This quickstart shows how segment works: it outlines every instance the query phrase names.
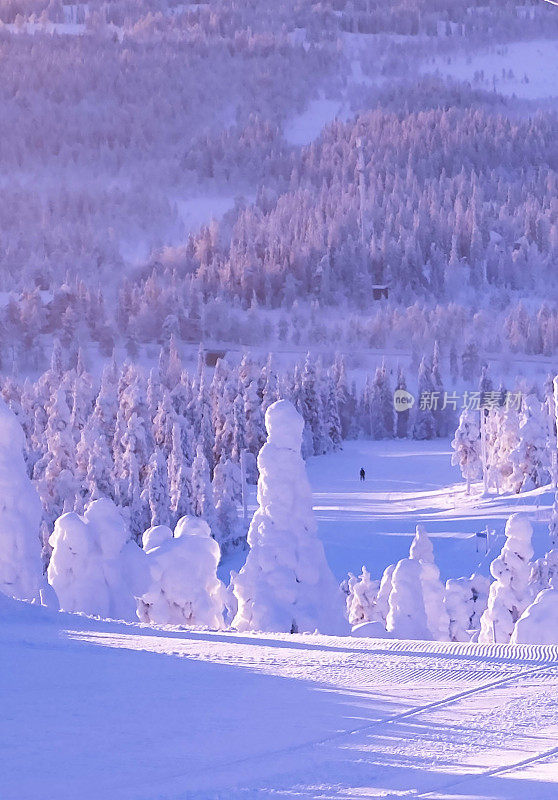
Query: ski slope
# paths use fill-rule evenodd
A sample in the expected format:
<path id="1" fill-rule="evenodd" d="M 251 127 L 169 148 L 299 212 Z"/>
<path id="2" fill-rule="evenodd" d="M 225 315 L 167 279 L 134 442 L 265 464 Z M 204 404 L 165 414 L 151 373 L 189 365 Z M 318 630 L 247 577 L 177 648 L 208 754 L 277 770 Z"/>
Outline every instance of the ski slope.
<path id="1" fill-rule="evenodd" d="M 305 635 L 257 635 L 149 628 L 58 614 L 4 599 L 0 600 L 0 753 L 0 797 L 4 800 L 182 800 L 192 798 L 460 798 L 491 800 L 553 800 L 558 792 L 558 648 L 385 641 Z"/>
<path id="2" fill-rule="evenodd" d="M 548 550 L 548 522 L 553 493 L 550 486 L 522 494 L 482 497 L 480 484 L 474 485 L 471 496 L 467 496 L 459 468 L 451 466 L 452 449 L 448 440 L 425 441 L 395 440 L 345 442 L 342 452 L 309 459 L 307 467 L 314 495 L 314 507 L 319 523 L 319 533 L 325 547 L 327 559 L 337 578 L 341 580 L 365 564 L 374 577 L 379 577 L 387 565 L 407 556 L 417 523 L 424 523 L 433 540 L 435 555 L 443 579 L 468 575 L 475 570 L 487 575 L 490 562 L 501 548 L 505 523 L 510 514 L 519 511 L 527 512 L 534 528 L 535 558 Z M 474 535 L 488 527 L 496 532 L 491 553 L 486 554 L 485 542 Z M 357 476 L 362 465 L 366 471 L 366 481 L 361 484 Z"/>

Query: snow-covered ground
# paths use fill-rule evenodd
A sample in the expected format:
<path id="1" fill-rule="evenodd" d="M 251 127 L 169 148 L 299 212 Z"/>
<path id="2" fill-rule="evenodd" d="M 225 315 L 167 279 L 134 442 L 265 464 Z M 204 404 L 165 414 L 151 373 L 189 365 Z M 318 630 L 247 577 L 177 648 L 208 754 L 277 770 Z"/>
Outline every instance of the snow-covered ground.
<path id="1" fill-rule="evenodd" d="M 162 629 L 97 621 L 75 615 L 58 614 L 0 599 L 0 753 L 0 797 L 4 800 L 94 800 L 104 797 L 125 800 L 183 800 L 187 798 L 467 798 L 471 800 L 553 800 L 558 794 L 558 653 L 557 648 L 385 641 L 305 635 L 262 635 Z"/>
<path id="2" fill-rule="evenodd" d="M 423 67 L 423 71 L 438 71 L 455 79 L 471 81 L 483 88 L 492 89 L 503 95 L 513 95 L 529 100 L 558 97 L 558 43 L 554 40 L 536 40 L 497 45 L 489 49 L 434 57 Z"/>
<path id="3" fill-rule="evenodd" d="M 310 102 L 306 110 L 293 118 L 285 127 L 284 138 L 292 145 L 308 145 L 319 136 L 325 126 L 337 118 L 344 118 L 343 103 L 337 100 L 321 97 Z"/>

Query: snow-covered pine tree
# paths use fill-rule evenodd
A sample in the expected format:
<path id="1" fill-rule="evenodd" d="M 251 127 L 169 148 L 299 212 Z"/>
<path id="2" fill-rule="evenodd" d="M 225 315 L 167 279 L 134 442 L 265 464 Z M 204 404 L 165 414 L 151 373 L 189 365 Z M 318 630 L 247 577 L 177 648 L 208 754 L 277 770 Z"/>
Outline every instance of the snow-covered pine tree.
<path id="1" fill-rule="evenodd" d="M 490 582 L 487 577 L 475 574 L 468 578 L 464 577 L 446 580 L 444 604 L 450 620 L 450 641 L 467 642 L 471 640 L 472 633 L 480 628 L 480 618 L 486 609 L 488 600 Z"/>
<path id="2" fill-rule="evenodd" d="M 480 479 L 482 472 L 480 430 L 480 423 L 479 412 L 467 408 L 461 414 L 458 427 L 451 445 L 455 452 L 452 456 L 452 464 L 460 466 L 462 475 L 467 483 L 467 494 L 470 493 L 471 482 Z"/>
<path id="3" fill-rule="evenodd" d="M 312 455 L 323 455 L 327 450 L 324 427 L 324 412 L 320 388 L 320 380 L 319 371 L 314 364 L 311 354 L 308 352 L 301 375 L 302 415 L 312 434 Z"/>
<path id="4" fill-rule="evenodd" d="M 183 431 L 178 421 L 173 425 L 172 438 L 172 448 L 167 462 L 169 485 L 169 495 L 171 518 L 174 525 L 182 517 L 191 513 L 191 499 L 192 495 L 191 478 L 191 469 L 187 462 L 183 447 Z"/>
<path id="5" fill-rule="evenodd" d="M 375 602 L 374 611 L 371 621 L 377 621 L 382 623 L 385 628 L 389 607 L 389 598 L 393 585 L 393 574 L 396 564 L 391 564 L 386 567 L 381 578 L 379 587 Z"/>
<path id="6" fill-rule="evenodd" d="M 433 546 L 423 524 L 417 524 L 415 536 L 411 544 L 409 557 L 419 561 L 421 568 L 422 595 L 426 614 L 428 628 L 431 634 L 431 638 L 437 641 L 447 641 L 449 637 L 449 618 L 444 605 L 444 588 L 440 580 L 440 574 L 434 560 Z"/>
<path id="7" fill-rule="evenodd" d="M 349 433 L 353 424 L 356 410 L 356 400 L 352 393 L 349 391 L 347 379 L 345 357 L 341 354 L 337 354 L 332 369 L 332 375 L 335 385 L 341 428 L 342 439 L 349 439 Z"/>
<path id="8" fill-rule="evenodd" d="M 401 411 L 397 411 L 396 416 L 396 427 L 395 434 L 397 438 L 407 438 L 408 434 L 410 412 L 407 408 Z M 398 365 L 398 374 L 396 386 L 396 390 L 400 390 L 407 391 L 406 379 L 402 367 Z"/>
<path id="9" fill-rule="evenodd" d="M 438 340 L 435 340 L 432 361 L 431 377 L 433 389 L 436 396 L 436 403 L 433 412 L 435 422 L 436 434 L 439 438 L 447 435 L 448 425 L 448 409 L 443 407 L 444 391 L 444 385 L 442 375 L 441 355 Z"/>
<path id="10" fill-rule="evenodd" d="M 236 504 L 241 497 L 241 479 L 239 465 L 228 459 L 219 461 L 215 468 L 213 482 L 213 496 L 216 512 L 216 528 L 213 533 L 222 550 L 226 551 L 236 544 L 241 537 L 241 527 Z"/>
<path id="11" fill-rule="evenodd" d="M 45 520 L 51 530 L 54 521 L 64 510 L 73 509 L 79 489 L 76 477 L 75 444 L 70 421 L 70 410 L 67 403 L 65 390 L 59 387 L 54 393 L 47 408 L 48 421 L 45 432 L 46 452 L 36 463 L 34 469 L 34 476 L 43 507 Z"/>
<path id="12" fill-rule="evenodd" d="M 238 394 L 233 403 L 233 426 L 231 446 L 231 459 L 239 465 L 242 451 L 246 449 L 246 431 L 244 411 L 244 403 L 241 394 Z"/>
<path id="13" fill-rule="evenodd" d="M 356 625 L 373 620 L 375 603 L 380 583 L 381 582 L 372 580 L 368 571 L 364 565 L 360 576 L 350 583 L 350 590 L 347 600 L 347 612 L 350 625 Z"/>
<path id="14" fill-rule="evenodd" d="M 300 451 L 304 422 L 290 401 L 280 400 L 269 407 L 265 417 L 268 438 L 258 457 L 260 475 L 258 485 L 259 506 L 253 518 L 248 535 L 250 550 L 245 564 L 235 578 L 234 593 L 238 601 L 238 610 L 232 625 L 240 630 L 259 630 L 297 632 L 318 630 L 323 633 L 340 634 L 348 631 L 343 612 L 343 600 L 336 582 L 326 563 L 323 547 L 317 536 L 317 527 L 312 508 L 311 493 Z"/>
<path id="15" fill-rule="evenodd" d="M 490 588 L 488 606 L 481 619 L 481 630 L 479 636 L 479 643 L 497 642 L 509 642 L 516 622 L 530 603 L 529 578 L 533 553 L 531 541 L 532 537 L 532 527 L 527 517 L 523 514 L 514 514 L 507 520 L 505 532 L 506 539 L 500 555 L 491 563 L 490 572 L 495 579 Z"/>
<path id="16" fill-rule="evenodd" d="M 210 477 L 209 466 L 202 445 L 198 444 L 195 457 L 193 462 L 191 474 L 192 500 L 192 510 L 194 516 L 200 517 L 206 521 L 213 534 L 216 529 L 216 512 L 213 497 L 213 490 Z"/>
<path id="17" fill-rule="evenodd" d="M 147 470 L 147 474 L 143 491 L 143 500 L 149 507 L 151 526 L 164 525 L 168 525 L 170 521 L 170 500 L 168 486 L 168 476 L 166 462 L 162 452 L 157 446 L 153 451 L 150 457 Z"/>
<path id="18" fill-rule="evenodd" d="M 390 387 L 385 362 L 376 370 L 370 389 L 371 393 L 370 398 L 370 423 L 371 435 L 373 439 L 389 438 L 393 437 L 394 418 L 393 394 Z"/>
<path id="19" fill-rule="evenodd" d="M 262 370 L 261 379 L 263 385 L 261 409 L 264 416 L 268 407 L 279 399 L 279 392 L 278 377 L 274 367 L 272 353 L 269 353 L 266 363 Z"/>
<path id="20" fill-rule="evenodd" d="M 107 497 L 114 500 L 116 496 L 112 471 L 112 459 L 101 419 L 93 412 L 82 429 L 76 452 L 76 474 L 79 480 L 79 495 L 76 501 L 75 510 L 81 513 L 88 501 Z"/>
<path id="21" fill-rule="evenodd" d="M 244 404 L 245 426 L 246 432 L 246 448 L 255 456 L 259 450 L 264 439 L 264 424 L 258 385 L 259 371 L 253 361 L 245 354 L 242 358 L 238 373 Z"/>
<path id="22" fill-rule="evenodd" d="M 431 368 L 424 356 L 419 366 L 418 381 L 418 403 L 415 420 L 413 428 L 413 438 L 419 440 L 426 440 L 435 438 L 436 434 L 436 424 L 432 408 L 434 387 L 432 380 Z"/>
<path id="23" fill-rule="evenodd" d="M 122 455 L 114 465 L 114 479 L 117 501 L 127 521 L 134 540 L 140 543 L 143 532 L 149 525 L 150 514 L 148 505 L 142 493 L 147 472 L 148 462 L 148 439 L 145 420 L 134 411 L 128 420 L 121 439 Z M 118 435 L 119 426 L 117 418 L 117 430 L 114 437 Z"/>
<path id="24" fill-rule="evenodd" d="M 461 357 L 462 373 L 463 380 L 471 384 L 476 382 L 479 371 L 479 357 L 477 345 L 474 341 L 469 341 L 466 345 Z"/>
<path id="25" fill-rule="evenodd" d="M 551 462 L 550 456 L 548 420 L 546 410 L 535 395 L 529 395 L 524 400 L 521 414 L 518 434 L 519 442 L 509 455 L 513 471 L 508 481 L 516 492 L 527 491 L 550 482 Z"/>
<path id="26" fill-rule="evenodd" d="M 392 587 L 389 597 L 389 609 L 386 621 L 387 631 L 396 638 L 405 639 L 431 640 L 433 638 L 428 626 L 422 590 L 421 565 L 418 559 L 408 559 L 400 560 L 395 566 L 392 577 Z"/>
<path id="27" fill-rule="evenodd" d="M 324 406 L 325 408 L 326 431 L 330 442 L 330 449 L 334 451 L 338 451 L 342 449 L 342 437 L 341 424 L 339 414 L 337 394 L 335 384 L 332 376 L 328 375 L 326 381 L 327 393 Z"/>
<path id="28" fill-rule="evenodd" d="M 171 397 L 167 387 L 161 389 L 159 404 L 153 419 L 153 423 L 152 427 L 154 443 L 161 451 L 165 458 L 168 458 L 172 448 L 172 434 L 173 428 L 177 420 L 177 416 L 173 406 Z"/>

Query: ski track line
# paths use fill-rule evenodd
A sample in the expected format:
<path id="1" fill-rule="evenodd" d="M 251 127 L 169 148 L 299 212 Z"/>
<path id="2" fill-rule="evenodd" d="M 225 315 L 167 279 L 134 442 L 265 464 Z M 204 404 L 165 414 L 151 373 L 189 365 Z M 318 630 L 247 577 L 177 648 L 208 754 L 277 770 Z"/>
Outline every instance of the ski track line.
<path id="1" fill-rule="evenodd" d="M 540 665 L 524 672 L 504 678 L 491 681 L 487 683 L 449 696 L 440 700 L 419 706 L 397 714 L 374 720 L 364 725 L 344 730 L 322 738 L 263 753 L 246 756 L 244 758 L 221 762 L 210 767 L 213 774 L 229 767 L 235 767 L 268 759 L 273 759 L 279 756 L 289 755 L 305 749 L 311 749 L 340 740 L 346 737 L 362 733 L 384 725 L 390 725 L 414 716 L 418 716 L 431 710 L 443 707 L 473 695 L 536 675 L 542 672 L 558 669 L 558 660 Z M 173 775 L 167 776 L 166 781 L 207 774 L 207 765 L 194 770 L 182 771 Z M 524 762 L 520 762 L 506 767 L 499 768 L 474 777 L 479 778 L 518 768 Z M 526 760 L 526 764 L 530 762 L 553 754 L 558 748 L 553 749 Z M 432 789 L 424 795 L 433 794 L 440 789 Z M 461 780 L 473 780 L 473 776 L 467 776 Z M 408 796 L 420 798 L 421 794 Z"/>
<path id="2" fill-rule="evenodd" d="M 558 755 L 558 745 L 532 756 L 523 759 L 514 763 L 504 766 L 492 768 L 486 771 L 472 775 L 465 775 L 460 778 L 440 786 L 434 789 L 423 791 L 409 796 L 418 800 L 438 795 L 449 789 L 465 784 L 470 783 L 492 777 L 496 777 L 533 764 L 555 755 Z"/>

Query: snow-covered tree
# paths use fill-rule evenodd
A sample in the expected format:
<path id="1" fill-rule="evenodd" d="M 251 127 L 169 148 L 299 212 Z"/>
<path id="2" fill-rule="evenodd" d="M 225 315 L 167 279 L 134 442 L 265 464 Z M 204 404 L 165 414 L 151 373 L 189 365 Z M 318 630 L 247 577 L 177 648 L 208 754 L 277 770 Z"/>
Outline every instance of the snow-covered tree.
<path id="1" fill-rule="evenodd" d="M 23 456 L 24 440 L 24 433 L 14 414 L 10 411 L 2 399 L 0 399 L 0 592 L 19 599 L 32 600 L 38 598 L 39 588 L 42 574 L 40 534 L 41 516 L 41 504 L 36 491 L 28 477 Z"/>
<path id="2" fill-rule="evenodd" d="M 550 587 L 540 592 L 533 601 L 524 611 L 515 624 L 510 640 L 512 644 L 525 644 L 558 645 L 558 586 L 554 578 Z"/>
<path id="3" fill-rule="evenodd" d="M 375 602 L 373 614 L 371 621 L 376 621 L 381 622 L 385 627 L 389 608 L 389 598 L 393 585 L 393 574 L 396 564 L 391 564 L 386 567 L 382 576 Z"/>
<path id="4" fill-rule="evenodd" d="M 515 466 L 511 459 L 511 455 L 519 445 L 519 416 L 517 410 L 512 407 L 500 407 L 498 408 L 490 409 L 485 422 L 489 476 L 490 482 L 505 491 L 516 491 Z"/>
<path id="5" fill-rule="evenodd" d="M 258 506 L 251 523 L 248 535 L 250 549 L 246 562 L 234 580 L 234 593 L 238 600 L 238 611 L 232 625 L 240 630 L 259 630 L 297 632 L 318 630 L 324 633 L 339 634 L 348 631 L 343 612 L 343 600 L 336 582 L 326 563 L 323 547 L 317 536 L 317 526 L 312 509 L 311 492 L 301 454 L 301 445 L 304 421 L 289 401 L 281 400 L 267 408 L 265 419 L 268 437 L 258 457 L 260 475 L 258 483 Z"/>
<path id="6" fill-rule="evenodd" d="M 78 485 L 76 477 L 75 451 L 76 447 L 70 420 L 70 414 L 64 389 L 59 387 L 54 393 L 47 408 L 48 421 L 45 432 L 46 451 L 43 457 L 35 463 L 34 474 L 43 506 L 46 521 L 50 526 L 64 510 L 73 509 L 78 491 Z"/>
<path id="7" fill-rule="evenodd" d="M 436 398 L 436 402 L 433 411 L 437 436 L 442 437 L 447 435 L 448 409 L 443 407 L 444 389 L 444 385 L 442 375 L 442 368 L 440 348 L 437 340 L 435 340 L 432 362 L 431 377 L 433 389 Z"/>
<path id="8" fill-rule="evenodd" d="M 436 424 L 433 411 L 434 404 L 441 402 L 439 397 L 435 396 L 431 368 L 424 356 L 419 367 L 418 380 L 418 388 L 419 400 L 413 430 L 413 439 L 424 440 L 435 438 L 436 434 Z"/>
<path id="9" fill-rule="evenodd" d="M 154 527 L 168 524 L 170 520 L 170 499 L 168 489 L 168 479 L 167 466 L 162 452 L 157 447 L 151 455 L 148 466 L 148 470 L 144 490 L 144 501 L 148 504 L 150 512 L 151 526 Z"/>
<path id="10" fill-rule="evenodd" d="M 480 414 L 471 409 L 465 409 L 460 416 L 459 424 L 451 445 L 455 452 L 452 456 L 452 464 L 460 466 L 462 475 L 467 483 L 467 493 L 470 493 L 471 482 L 479 479 L 482 475 L 481 445 L 480 432 Z"/>
<path id="11" fill-rule="evenodd" d="M 481 629 L 478 642 L 509 642 L 516 622 L 523 613 L 531 601 L 531 595 L 529 590 L 530 560 L 533 554 L 532 543 L 532 527 L 526 515 L 517 513 L 511 516 L 507 521 L 505 531 L 506 539 L 500 555 L 491 563 L 490 572 L 495 579 L 490 588 L 488 606 L 481 619 Z"/>
<path id="12" fill-rule="evenodd" d="M 191 473 L 192 505 L 192 510 L 194 515 L 205 520 L 213 532 L 216 528 L 216 514 L 209 468 L 202 446 L 198 444 L 196 455 L 193 462 Z"/>
<path id="13" fill-rule="evenodd" d="M 392 577 L 392 587 L 389 597 L 389 609 L 386 622 L 387 629 L 395 638 L 406 639 L 429 640 L 433 638 L 428 625 L 422 590 L 422 568 L 418 559 L 401 559 L 396 565 Z"/>
<path id="14" fill-rule="evenodd" d="M 326 432 L 329 439 L 329 449 L 335 451 L 339 451 L 342 447 L 342 434 L 336 388 L 332 377 L 328 376 L 326 383 L 327 390 L 324 403 L 324 409 L 326 424 Z"/>
<path id="15" fill-rule="evenodd" d="M 407 438 L 409 426 L 409 418 L 410 412 L 408 408 L 401 411 L 397 411 L 396 418 L 396 428 L 395 435 L 399 438 Z M 405 376 L 402 367 L 398 366 L 398 374 L 396 386 L 396 390 L 407 391 L 407 386 Z"/>
<path id="16" fill-rule="evenodd" d="M 394 417 L 393 394 L 384 362 L 376 371 L 370 387 L 369 409 L 370 417 L 370 428 L 372 439 L 390 438 L 393 436 L 394 426 Z"/>
<path id="17" fill-rule="evenodd" d="M 475 573 L 469 578 L 465 577 L 446 580 L 444 604 L 450 620 L 449 632 L 451 641 L 466 642 L 470 641 L 472 633 L 480 628 L 480 619 L 487 606 L 490 582 L 486 577 Z"/>
<path id="18" fill-rule="evenodd" d="M 373 620 L 374 615 L 373 613 L 380 582 L 371 579 L 370 574 L 364 565 L 360 576 L 352 581 L 350 581 L 350 590 L 347 600 L 347 612 L 350 625 L 356 625 Z"/>
<path id="19" fill-rule="evenodd" d="M 444 605 L 444 588 L 440 580 L 439 568 L 435 565 L 433 546 L 423 524 L 417 524 L 415 536 L 410 547 L 410 559 L 418 560 L 421 566 L 422 596 L 426 613 L 427 623 L 432 639 L 439 641 L 447 641 L 449 637 L 449 618 Z"/>
<path id="20" fill-rule="evenodd" d="M 49 582 L 56 592 L 62 609 L 69 612 L 81 612 L 106 618 L 132 620 L 136 618 L 136 598 L 144 594 L 148 580 L 148 572 L 145 557 L 141 550 L 131 539 L 121 514 L 111 500 L 99 499 L 90 504 L 82 517 L 74 512 L 64 514 L 56 520 L 54 531 L 50 537 L 50 543 L 53 549 L 47 573 Z"/>
<path id="21" fill-rule="evenodd" d="M 192 489 L 191 484 L 191 469 L 187 463 L 183 448 L 183 431 L 180 423 L 174 422 L 172 434 L 172 447 L 167 463 L 170 507 L 172 520 L 176 521 L 191 512 Z"/>
<path id="22" fill-rule="evenodd" d="M 236 543 L 241 535 L 241 527 L 237 509 L 237 502 L 241 495 L 241 479 L 239 465 L 228 459 L 219 462 L 215 468 L 213 482 L 213 495 L 216 513 L 216 528 L 213 533 L 223 550 L 227 550 L 231 546 Z"/>
<path id="23" fill-rule="evenodd" d="M 551 468 L 550 457 L 548 416 L 545 408 L 535 395 L 529 395 L 524 401 L 522 412 L 520 416 L 519 434 L 519 442 L 510 455 L 513 470 L 509 480 L 516 492 L 523 491 L 528 491 L 550 482 L 550 472 Z"/>
<path id="24" fill-rule="evenodd" d="M 221 553 L 218 544 L 211 536 L 211 532 L 206 522 L 198 517 L 184 516 L 177 522 L 174 535 L 168 526 L 158 526 L 148 529 L 143 535 L 143 546 L 150 572 L 150 581 L 147 589 L 139 599 L 137 613 L 140 621 L 162 625 L 206 626 L 213 629 L 221 629 L 224 624 L 223 619 L 225 588 L 216 575 Z"/>
<path id="25" fill-rule="evenodd" d="M 80 479 L 81 499 L 95 500 L 104 497 L 116 500 L 112 470 L 112 457 L 100 418 L 93 413 L 87 421 L 82 431 L 77 450 L 77 469 Z"/>

